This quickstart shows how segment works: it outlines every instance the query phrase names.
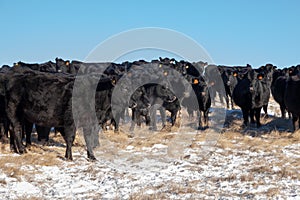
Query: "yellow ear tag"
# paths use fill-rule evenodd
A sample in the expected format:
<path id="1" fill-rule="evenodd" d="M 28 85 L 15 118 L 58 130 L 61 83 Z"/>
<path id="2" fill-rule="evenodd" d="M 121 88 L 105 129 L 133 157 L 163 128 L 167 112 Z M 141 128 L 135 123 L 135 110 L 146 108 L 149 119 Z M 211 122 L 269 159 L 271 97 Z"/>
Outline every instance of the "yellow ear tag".
<path id="1" fill-rule="evenodd" d="M 258 78 L 260 80 L 264 79 L 263 78 L 263 76 L 259 75 Z"/>
<path id="2" fill-rule="evenodd" d="M 237 73 L 234 73 L 233 76 L 236 77 L 237 75 Z"/>
<path id="3" fill-rule="evenodd" d="M 199 82 L 199 80 L 198 79 L 194 79 L 193 82 L 193 84 L 198 84 Z"/>
<path id="4" fill-rule="evenodd" d="M 67 61 L 66 60 L 66 64 L 65 62 L 66 66 L 69 66 L 70 63 Z"/>
<path id="5" fill-rule="evenodd" d="M 187 65 L 184 67 L 187 69 L 190 67 Z"/>
<path id="6" fill-rule="evenodd" d="M 159 64 L 159 68 L 163 67 L 162 66 L 162 64 Z"/>
<path id="7" fill-rule="evenodd" d="M 165 70 L 163 74 L 165 75 L 163 76 L 165 76 L 169 75 L 168 74 L 167 70 L 166 72 Z"/>

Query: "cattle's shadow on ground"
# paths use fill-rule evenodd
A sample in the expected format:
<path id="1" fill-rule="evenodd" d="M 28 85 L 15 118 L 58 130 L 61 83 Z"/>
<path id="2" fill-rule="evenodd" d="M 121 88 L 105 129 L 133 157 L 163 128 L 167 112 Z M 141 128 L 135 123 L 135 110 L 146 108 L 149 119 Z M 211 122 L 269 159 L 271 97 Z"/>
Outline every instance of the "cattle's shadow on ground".
<path id="1" fill-rule="evenodd" d="M 284 119 L 272 116 L 273 115 L 268 115 L 268 117 L 261 117 L 261 122 L 262 126 L 258 128 L 257 129 L 256 124 L 250 124 L 246 127 L 243 127 L 243 116 L 241 110 L 228 110 L 226 113 L 226 119 L 224 125 L 223 132 L 232 131 L 237 131 L 244 135 L 248 135 L 254 137 L 258 137 L 265 134 L 269 134 L 273 131 L 284 132 L 292 132 L 293 129 L 291 119 Z"/>
<path id="2" fill-rule="evenodd" d="M 62 136 L 58 133 L 56 136 L 55 133 L 51 132 L 50 133 L 49 140 L 47 141 L 40 141 L 39 142 L 38 137 L 36 132 L 32 134 L 31 138 L 32 144 L 34 144 L 40 146 L 45 146 L 62 147 L 66 147 L 65 143 Z"/>

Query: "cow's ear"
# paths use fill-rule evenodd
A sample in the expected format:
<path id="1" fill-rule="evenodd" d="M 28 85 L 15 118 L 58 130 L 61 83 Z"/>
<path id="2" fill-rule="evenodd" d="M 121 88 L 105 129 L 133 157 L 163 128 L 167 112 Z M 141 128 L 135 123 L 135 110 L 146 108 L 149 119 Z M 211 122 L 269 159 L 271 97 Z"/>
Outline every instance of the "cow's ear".
<path id="1" fill-rule="evenodd" d="M 192 81 L 193 84 L 198 84 L 199 82 L 200 81 L 196 78 L 195 77 Z"/>

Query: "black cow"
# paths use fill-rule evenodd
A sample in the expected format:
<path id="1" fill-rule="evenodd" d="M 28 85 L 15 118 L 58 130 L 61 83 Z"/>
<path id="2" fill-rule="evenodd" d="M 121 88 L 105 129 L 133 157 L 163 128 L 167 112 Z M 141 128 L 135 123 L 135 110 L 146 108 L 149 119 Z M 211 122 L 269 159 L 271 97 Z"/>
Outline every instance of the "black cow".
<path id="1" fill-rule="evenodd" d="M 54 73 L 55 72 L 62 72 L 66 73 L 68 72 L 62 69 L 67 69 L 69 64 L 69 61 L 64 61 L 61 59 L 56 58 L 56 64 L 51 61 L 46 62 L 41 64 L 35 63 L 31 64 L 22 62 L 21 61 L 17 63 L 14 64 L 14 67 L 20 67 L 29 68 L 33 70 L 44 72 Z M 23 133 L 23 138 L 24 138 L 26 134 L 26 144 L 27 146 L 31 145 L 31 135 L 33 128 L 33 123 L 28 122 L 25 118 L 23 121 L 22 131 Z M 43 141 L 43 144 L 47 144 L 45 143 L 48 142 L 51 128 L 49 127 L 42 127 L 38 125 L 36 125 L 36 130 L 38 135 L 38 139 L 39 141 Z"/>
<path id="2" fill-rule="evenodd" d="M 217 93 L 218 93 L 221 104 L 225 103 L 224 102 L 224 99 L 226 99 L 226 95 L 222 78 L 217 66 L 213 65 L 208 65 L 205 69 L 205 78 L 206 78 L 209 89 L 209 93 L 211 98 L 212 104 L 215 105 L 215 100 Z"/>
<path id="3" fill-rule="evenodd" d="M 151 105 L 150 106 L 150 101 L 148 97 L 144 86 L 142 86 L 138 88 L 132 95 L 129 102 L 129 108 L 133 109 L 132 110 L 132 120 L 130 128 L 130 131 L 133 132 L 135 127 L 135 124 L 140 127 L 141 125 L 141 118 L 142 116 L 146 118 L 145 119 L 146 125 L 150 125 L 150 116 L 149 109 Z"/>
<path id="4" fill-rule="evenodd" d="M 24 68 L 14 68 L 9 76 L 9 81 L 7 85 L 7 115 L 11 123 L 12 129 L 11 133 L 14 143 L 14 147 L 17 152 L 22 153 L 26 150 L 25 149 L 21 142 L 21 127 L 22 119 L 26 119 L 27 121 L 43 127 L 59 127 L 62 135 L 66 143 L 66 153 L 65 155 L 66 159 L 72 160 L 72 145 L 75 138 L 75 133 L 76 127 L 73 119 L 72 106 L 72 93 L 75 77 L 62 74 L 53 74 L 34 71 Z M 88 124 L 84 128 L 84 135 L 86 140 L 87 148 L 88 158 L 95 159 L 92 149 L 95 145 L 90 140 L 92 134 L 92 128 L 88 120 L 81 123 Z M 90 112 L 88 109 L 86 112 Z"/>
<path id="5" fill-rule="evenodd" d="M 236 85 L 237 85 L 238 79 L 237 80 L 238 71 L 237 73 L 234 69 L 227 67 L 223 68 L 219 68 L 224 85 L 225 90 L 226 94 L 226 98 L 225 96 L 226 101 L 227 109 L 229 109 L 229 98 L 230 96 L 231 104 L 232 110 L 234 107 L 233 101 L 232 94 L 233 96 L 233 91 Z"/>
<path id="6" fill-rule="evenodd" d="M 300 96 L 298 93 L 300 90 L 300 74 L 298 73 L 297 75 L 289 77 L 287 80 L 286 85 L 286 89 L 284 97 L 284 103 L 288 111 L 292 113 L 292 118 L 294 131 L 295 131 L 299 130 L 300 126 L 299 118 L 300 114 L 300 106 L 299 104 L 300 100 Z"/>
<path id="7" fill-rule="evenodd" d="M 273 80 L 271 85 L 271 89 L 272 95 L 275 101 L 279 104 L 281 112 L 281 117 L 284 118 L 286 117 L 286 107 L 284 101 L 284 97 L 286 89 L 286 83 L 288 78 L 283 70 L 276 70 L 273 74 Z M 290 115 L 289 113 L 289 117 L 290 119 Z"/>
<path id="8" fill-rule="evenodd" d="M 9 121 L 7 117 L 6 110 L 6 82 L 8 81 L 5 68 L 1 68 L 0 73 L 0 121 L 1 125 L 0 136 L 0 141 L 4 143 L 7 143 L 8 141 L 8 135 Z"/>
<path id="9" fill-rule="evenodd" d="M 262 107 L 268 103 L 270 92 L 268 81 L 264 74 L 257 73 L 256 71 L 251 69 L 243 79 L 239 81 L 235 88 L 233 92 L 233 96 L 234 102 L 242 109 L 244 121 L 243 125 L 248 126 L 249 114 L 251 119 L 251 123 L 254 123 L 254 115 L 255 115 L 257 127 L 261 127 L 260 118 L 260 114 Z"/>
<path id="10" fill-rule="evenodd" d="M 273 81 L 273 76 L 274 70 L 278 67 L 271 65 L 273 64 L 265 64 L 267 65 L 263 66 L 256 70 L 258 73 L 263 74 L 264 78 L 264 82 L 266 83 L 270 91 L 271 89 L 271 85 Z M 265 105 L 263 105 L 263 109 L 265 114 L 264 117 L 268 117 L 268 113 L 267 111 L 268 105 L 268 101 L 265 101 Z M 268 99 L 270 98 L 270 92 L 269 92 L 265 95 L 269 95 L 269 96 L 265 96 L 266 99 Z"/>
<path id="11" fill-rule="evenodd" d="M 166 85 L 152 84 L 145 84 L 144 86 L 150 102 L 151 107 L 150 110 L 150 115 L 151 119 L 150 124 L 150 130 L 154 130 L 155 131 L 157 130 L 156 119 L 156 111 L 159 110 L 161 115 L 162 122 L 162 126 L 164 127 L 166 122 L 165 107 L 163 107 L 164 102 L 173 102 L 177 99 L 176 97 Z"/>
<path id="12" fill-rule="evenodd" d="M 188 113 L 190 114 L 194 111 L 198 111 L 199 116 L 198 123 L 198 130 L 203 130 L 207 128 L 208 128 L 208 117 L 209 109 L 211 106 L 211 99 L 208 86 L 205 80 L 202 76 L 196 77 L 189 76 L 190 82 L 192 83 L 192 87 L 193 91 L 196 96 L 196 99 L 192 98 L 193 97 L 192 95 L 188 97 L 183 98 L 182 105 L 187 108 Z M 203 112 L 204 124 L 202 121 L 202 114 Z"/>

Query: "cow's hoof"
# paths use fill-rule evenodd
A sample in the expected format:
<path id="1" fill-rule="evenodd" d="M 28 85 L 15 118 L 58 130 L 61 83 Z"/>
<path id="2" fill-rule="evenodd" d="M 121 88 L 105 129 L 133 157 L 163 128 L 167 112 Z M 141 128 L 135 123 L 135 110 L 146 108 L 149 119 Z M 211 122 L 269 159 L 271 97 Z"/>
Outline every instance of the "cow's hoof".
<path id="1" fill-rule="evenodd" d="M 26 149 L 24 148 L 20 148 L 19 150 L 19 154 L 22 154 L 27 153 Z"/>
<path id="2" fill-rule="evenodd" d="M 88 160 L 92 162 L 97 161 L 96 157 L 94 156 L 90 156 L 89 155 Z"/>

